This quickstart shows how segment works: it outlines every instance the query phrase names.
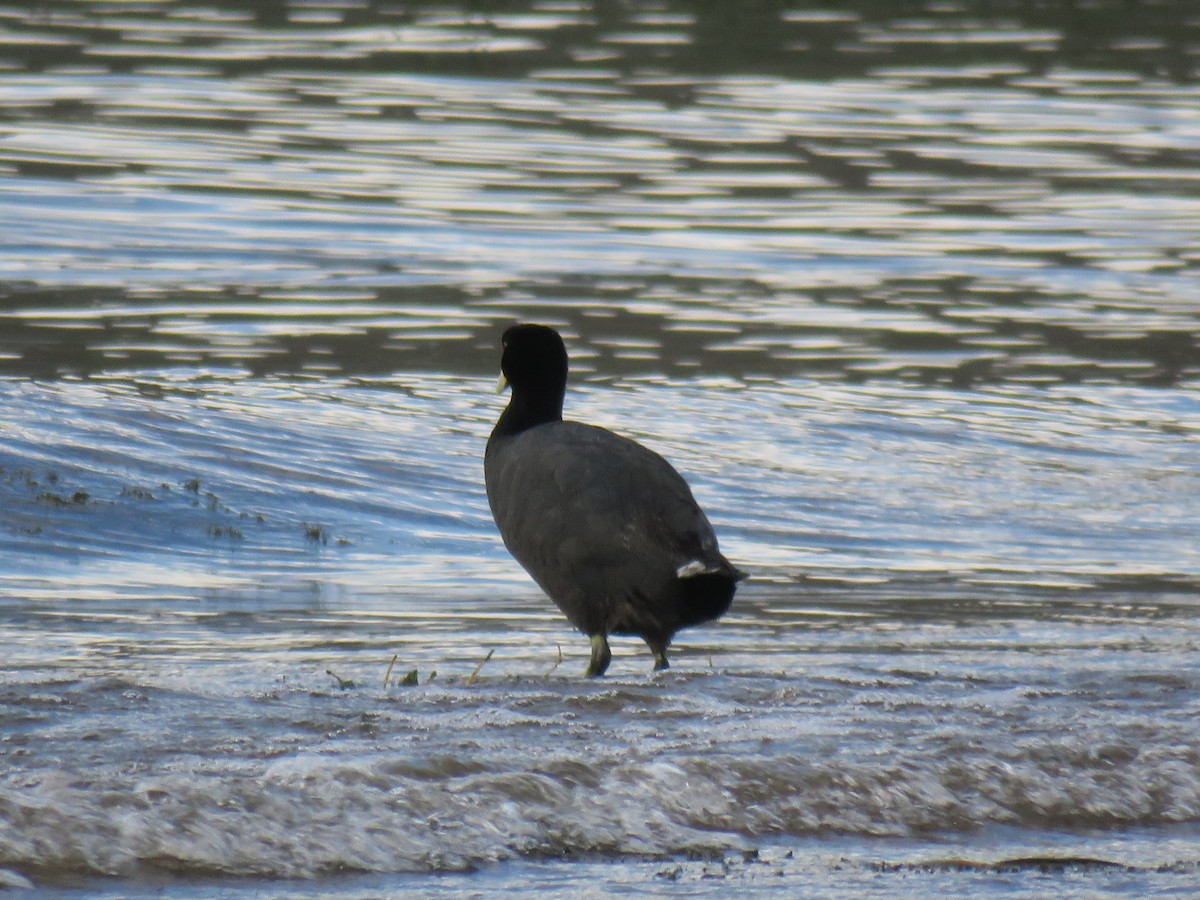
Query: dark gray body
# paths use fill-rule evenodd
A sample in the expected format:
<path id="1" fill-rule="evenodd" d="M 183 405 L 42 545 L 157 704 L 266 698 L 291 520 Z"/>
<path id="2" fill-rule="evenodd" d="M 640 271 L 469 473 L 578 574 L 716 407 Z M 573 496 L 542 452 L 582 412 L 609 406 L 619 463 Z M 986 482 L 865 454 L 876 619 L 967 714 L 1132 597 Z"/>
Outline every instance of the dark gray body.
<path id="1" fill-rule="evenodd" d="M 713 530 L 684 480 L 662 457 L 635 442 L 596 426 L 553 420 L 511 435 L 493 435 L 485 453 L 485 479 L 490 506 L 506 547 L 577 628 L 588 635 L 640 634 L 659 655 L 679 628 L 713 619 L 727 611 L 740 573 L 720 554 Z"/>

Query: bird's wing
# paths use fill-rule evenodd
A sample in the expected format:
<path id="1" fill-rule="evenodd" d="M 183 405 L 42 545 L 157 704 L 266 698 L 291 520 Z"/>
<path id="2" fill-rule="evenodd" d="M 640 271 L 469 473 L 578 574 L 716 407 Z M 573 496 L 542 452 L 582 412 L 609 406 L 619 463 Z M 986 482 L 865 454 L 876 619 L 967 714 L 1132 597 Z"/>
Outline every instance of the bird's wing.
<path id="1" fill-rule="evenodd" d="M 537 510 L 536 516 L 509 516 L 501 509 L 497 515 L 508 544 L 563 562 L 596 566 L 648 555 L 675 569 L 716 552 L 716 542 L 709 522 L 696 503 L 686 482 L 661 456 L 635 442 L 595 426 L 565 422 L 536 427 L 510 439 L 496 477 L 506 495 L 504 506 Z"/>

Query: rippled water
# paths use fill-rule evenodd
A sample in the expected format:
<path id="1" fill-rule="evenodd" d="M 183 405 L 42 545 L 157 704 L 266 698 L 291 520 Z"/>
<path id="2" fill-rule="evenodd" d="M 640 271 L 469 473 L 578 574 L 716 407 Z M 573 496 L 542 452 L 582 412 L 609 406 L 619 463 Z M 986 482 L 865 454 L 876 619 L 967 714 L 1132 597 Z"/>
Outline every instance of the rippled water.
<path id="1" fill-rule="evenodd" d="M 469 895 L 507 891 L 845 896 L 1192 894 L 1200 880 L 1200 250 L 1200 21 L 1185 4 L 1103 2 L 1062 10 L 1021 3 L 674 4 L 506 3 L 467 5 L 147 3 L 51 2 L 0 12 L 0 886 L 85 895 L 294 896 Z M 670 672 L 652 677 L 645 647 L 618 639 L 610 678 L 583 681 L 587 649 L 500 546 L 482 492 L 482 445 L 503 402 L 492 393 L 499 331 L 518 318 L 559 325 L 574 358 L 569 415 L 622 430 L 666 454 L 689 478 L 734 562 L 753 573 L 724 621 L 679 635 Z"/>

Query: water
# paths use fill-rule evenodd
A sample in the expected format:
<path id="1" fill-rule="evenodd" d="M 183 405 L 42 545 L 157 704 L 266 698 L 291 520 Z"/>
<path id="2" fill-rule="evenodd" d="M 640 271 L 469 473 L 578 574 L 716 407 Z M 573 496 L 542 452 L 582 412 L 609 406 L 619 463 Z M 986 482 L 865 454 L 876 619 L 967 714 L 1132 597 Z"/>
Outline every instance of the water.
<path id="1" fill-rule="evenodd" d="M 863 3 L 837 5 L 500 3 L 474 9 L 447 5 L 51 3 L 0 12 L 0 885 L 66 896 L 465 896 L 501 892 L 852 896 L 1194 894 L 1200 884 L 1200 393 L 1198 20 L 1186 4 Z M 482 446 L 504 400 L 492 393 L 501 329 L 518 318 L 560 326 L 573 354 L 569 415 L 618 429 L 665 453 L 690 479 L 732 560 L 753 573 L 722 622 L 679 635 L 669 672 L 652 677 L 646 648 L 618 638 L 608 678 L 583 681 L 587 647 L 502 550 L 482 494 Z"/>

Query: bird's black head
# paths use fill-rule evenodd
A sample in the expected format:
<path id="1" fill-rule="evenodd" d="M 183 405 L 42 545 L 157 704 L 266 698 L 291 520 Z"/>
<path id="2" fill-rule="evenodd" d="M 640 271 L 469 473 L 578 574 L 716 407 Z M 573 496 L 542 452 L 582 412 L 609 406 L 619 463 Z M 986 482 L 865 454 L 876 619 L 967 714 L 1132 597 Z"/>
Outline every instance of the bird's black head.
<path id="1" fill-rule="evenodd" d="M 561 396 L 565 390 L 568 368 L 568 358 L 562 338 L 555 330 L 546 326 L 531 324 L 520 324 L 507 329 L 502 338 L 501 370 L 515 395 L 521 394 Z"/>
<path id="2" fill-rule="evenodd" d="M 561 337 L 553 328 L 532 324 L 520 324 L 507 329 L 502 338 L 501 368 L 503 379 L 512 389 L 511 401 L 496 428 L 499 433 L 514 434 L 544 422 L 561 420 L 568 370 L 568 357 Z"/>

